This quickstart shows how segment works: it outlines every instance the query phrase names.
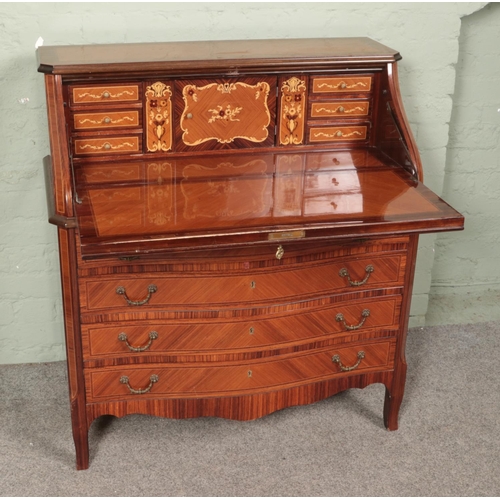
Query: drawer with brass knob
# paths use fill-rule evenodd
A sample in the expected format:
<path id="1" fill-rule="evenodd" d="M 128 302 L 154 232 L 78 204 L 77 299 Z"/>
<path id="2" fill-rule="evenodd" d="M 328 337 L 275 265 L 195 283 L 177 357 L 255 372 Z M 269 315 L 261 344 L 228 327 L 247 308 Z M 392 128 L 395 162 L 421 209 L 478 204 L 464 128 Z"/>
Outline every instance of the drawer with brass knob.
<path id="1" fill-rule="evenodd" d="M 102 104 L 113 103 L 132 102 L 139 101 L 140 97 L 140 84 L 131 84 L 129 85 L 106 85 L 84 86 L 70 86 L 69 91 L 70 99 L 70 103 L 76 105 L 94 103 Z"/>
<path id="2" fill-rule="evenodd" d="M 346 75 L 344 76 L 317 76 L 312 78 L 312 93 L 315 94 L 338 93 L 364 93 L 372 91 L 373 75 Z"/>
<path id="3" fill-rule="evenodd" d="M 75 113 L 73 115 L 74 131 L 80 131 L 98 129 L 110 129 L 133 128 L 140 127 L 140 110 L 127 110 L 123 111 L 119 110 L 115 110 L 107 112 L 97 112 Z"/>
<path id="4" fill-rule="evenodd" d="M 142 143 L 141 136 L 137 135 L 129 135 L 131 136 L 87 138 L 82 138 L 74 139 L 74 151 L 75 155 L 123 154 L 126 153 L 139 153 L 142 149 Z"/>
<path id="5" fill-rule="evenodd" d="M 337 125 L 335 126 L 310 127 L 308 141 L 310 143 L 325 143 L 340 142 L 344 141 L 351 142 L 355 141 L 360 142 L 368 140 L 368 125 Z"/>
<path id="6" fill-rule="evenodd" d="M 355 117 L 355 118 L 368 116 L 371 110 L 369 100 L 347 100 L 343 101 L 339 100 L 333 101 L 315 101 L 311 103 L 309 117 L 313 119 L 320 119 L 327 120 L 333 118 L 346 118 Z"/>

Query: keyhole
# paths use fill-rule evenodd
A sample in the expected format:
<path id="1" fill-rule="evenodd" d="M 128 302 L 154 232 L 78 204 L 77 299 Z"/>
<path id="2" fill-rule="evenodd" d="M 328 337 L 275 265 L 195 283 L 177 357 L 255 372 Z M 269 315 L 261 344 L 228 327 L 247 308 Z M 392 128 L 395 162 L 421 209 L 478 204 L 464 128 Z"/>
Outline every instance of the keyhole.
<path id="1" fill-rule="evenodd" d="M 249 378 L 252 377 L 252 371 L 250 370 L 248 370 L 247 374 Z"/>
<path id="2" fill-rule="evenodd" d="M 254 327 L 250 327 L 249 330 L 249 332 L 252 336 L 254 333 Z"/>
<path id="3" fill-rule="evenodd" d="M 256 283 L 255 281 L 251 281 L 250 285 L 252 289 L 255 289 L 256 287 Z"/>

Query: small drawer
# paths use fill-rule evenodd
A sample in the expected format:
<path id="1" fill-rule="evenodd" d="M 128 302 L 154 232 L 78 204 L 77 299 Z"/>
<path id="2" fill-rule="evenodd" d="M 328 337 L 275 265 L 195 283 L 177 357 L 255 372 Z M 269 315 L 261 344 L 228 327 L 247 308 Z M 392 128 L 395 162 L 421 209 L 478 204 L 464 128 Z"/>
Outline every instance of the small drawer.
<path id="1" fill-rule="evenodd" d="M 310 111 L 310 118 L 327 119 L 332 117 L 339 118 L 346 118 L 353 117 L 368 116 L 370 109 L 370 105 L 369 101 L 323 101 L 321 102 L 313 102 Z"/>
<path id="2" fill-rule="evenodd" d="M 397 254 L 389 256 L 376 256 L 357 259 L 344 259 L 318 264 L 304 265 L 296 269 L 279 270 L 275 268 L 261 272 L 237 273 L 225 275 L 201 275 L 197 273 L 192 274 L 176 275 L 164 273 L 132 276 L 102 280 L 86 280 L 82 283 L 81 304 L 82 311 L 95 311 L 105 309 L 131 308 L 138 313 L 144 310 L 169 307 L 170 310 L 187 305 L 191 308 L 199 306 L 223 307 L 232 305 L 297 300 L 303 298 L 349 292 L 383 286 L 401 286 L 404 278 L 404 255 Z"/>
<path id="3" fill-rule="evenodd" d="M 107 113 L 97 112 L 91 113 L 76 113 L 73 115 L 74 123 L 74 129 L 77 130 L 102 129 L 114 129 L 135 127 L 139 127 L 140 125 L 139 111 L 133 110 L 128 111 L 114 111 Z"/>
<path id="4" fill-rule="evenodd" d="M 122 323 L 111 326 L 91 325 L 82 327 L 82 341 L 85 360 L 101 358 L 158 355 L 180 356 L 185 355 L 198 356 L 211 354 L 228 354 L 252 357 L 251 353 L 258 353 L 264 350 L 290 350 L 295 346 L 309 342 L 325 340 L 333 334 L 339 335 L 357 333 L 361 334 L 374 329 L 394 330 L 398 329 L 401 306 L 401 295 L 389 296 L 346 302 L 320 307 L 302 304 L 294 310 L 280 311 L 278 307 L 245 311 L 246 316 L 232 319 L 217 318 L 193 319 L 184 320 L 175 318 L 161 322 Z"/>
<path id="5" fill-rule="evenodd" d="M 139 101 L 139 85 L 126 85 L 112 86 L 100 86 L 72 87 L 70 91 L 73 104 L 98 103 L 104 104 L 108 103 L 127 102 Z"/>
<path id="6" fill-rule="evenodd" d="M 372 87 L 372 76 L 355 76 L 333 77 L 313 77 L 312 89 L 313 93 L 317 93 L 321 94 L 328 93 L 336 93 L 338 92 L 349 93 L 370 92 Z"/>
<path id="7" fill-rule="evenodd" d="M 127 136 L 123 137 L 110 137 L 90 138 L 74 139 L 74 147 L 76 155 L 114 154 L 131 153 L 136 153 L 141 151 L 141 145 L 139 136 Z"/>
<path id="8" fill-rule="evenodd" d="M 116 367 L 104 369 L 90 369 L 85 371 L 87 401 L 94 402 L 104 399 L 116 399 L 172 397 L 178 398 L 232 395 L 271 391 L 345 376 L 392 369 L 394 365 L 395 339 L 346 345 L 320 349 L 300 355 L 294 354 L 247 362 L 208 363 L 203 366 L 192 364 L 152 364 L 145 368 Z"/>
<path id="9" fill-rule="evenodd" d="M 311 127 L 309 131 L 309 143 L 345 142 L 358 141 L 363 141 L 367 140 L 368 134 L 368 127 L 363 125 L 364 126 L 337 126 L 315 127 Z"/>

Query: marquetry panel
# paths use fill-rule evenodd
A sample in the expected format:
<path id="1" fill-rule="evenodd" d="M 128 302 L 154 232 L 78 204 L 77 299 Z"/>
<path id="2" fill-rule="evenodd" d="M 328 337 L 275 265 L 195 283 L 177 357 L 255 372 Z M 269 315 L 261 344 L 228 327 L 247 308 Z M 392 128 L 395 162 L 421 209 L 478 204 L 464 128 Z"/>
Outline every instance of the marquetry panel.
<path id="1" fill-rule="evenodd" d="M 124 136 L 120 137 L 83 138 L 74 140 L 75 154 L 80 155 L 105 154 L 136 153 L 139 152 L 141 148 L 140 143 L 140 138 L 137 136 Z"/>
<path id="2" fill-rule="evenodd" d="M 349 117 L 367 116 L 369 113 L 369 101 L 335 101 L 333 102 L 324 101 L 320 102 L 316 102 L 312 103 L 310 113 L 310 118 L 323 118 L 340 117 L 344 118 Z"/>
<path id="3" fill-rule="evenodd" d="M 309 143 L 331 142 L 352 141 L 359 141 L 366 140 L 368 128 L 367 126 L 329 126 L 325 127 L 311 127 L 309 131 Z"/>
<path id="4" fill-rule="evenodd" d="M 74 130 L 101 129 L 134 127 L 139 127 L 140 123 L 139 115 L 139 111 L 133 110 L 128 111 L 114 111 L 106 113 L 97 112 L 89 113 L 76 113 L 73 115 L 74 121 Z"/>
<path id="5" fill-rule="evenodd" d="M 264 78 L 248 78 L 243 81 L 230 79 L 217 81 L 183 81 L 177 82 L 178 93 L 182 98 L 182 105 L 180 109 L 181 149 L 185 150 L 191 147 L 203 145 L 205 149 L 216 146 L 235 147 L 242 142 L 247 145 L 258 146 L 271 145 L 274 141 L 274 116 L 273 111 L 275 99 L 275 85 L 276 79 Z"/>
<path id="6" fill-rule="evenodd" d="M 315 93 L 325 93 L 342 92 L 346 93 L 369 92 L 372 87 L 372 76 L 344 76 L 342 77 L 316 77 L 312 78 L 312 91 Z"/>
<path id="7" fill-rule="evenodd" d="M 169 151 L 172 147 L 172 106 L 171 99 L 172 93 L 171 86 L 163 82 L 158 81 L 146 87 L 145 98 L 146 98 L 145 109 L 147 122 L 146 127 L 146 141 L 147 151 L 152 152 L 164 152 Z"/>
<path id="8" fill-rule="evenodd" d="M 375 328 L 394 329 L 398 327 L 401 299 L 400 294 L 388 297 L 379 297 L 340 303 L 319 308 L 299 309 L 278 313 L 270 314 L 270 310 L 256 310 L 254 315 L 224 320 L 208 317 L 202 321 L 177 319 L 160 322 L 149 321 L 140 323 L 130 321 L 109 326 L 101 324 L 86 326 L 82 329 L 82 339 L 85 359 L 108 357 L 118 357 L 160 355 L 183 357 L 187 355 L 200 357 L 211 352 L 239 359 L 248 359 L 252 357 L 251 352 L 262 355 L 262 350 L 283 352 L 289 346 L 320 341 L 329 337 L 333 333 L 337 335 L 363 334 Z M 342 314 L 346 324 L 356 329 L 348 330 L 344 323 L 336 319 L 338 314 Z M 369 316 L 365 318 L 362 313 L 369 310 Z"/>
<path id="9" fill-rule="evenodd" d="M 72 101 L 74 104 L 95 103 L 106 104 L 104 103 L 139 101 L 139 85 L 104 85 L 102 86 L 96 86 L 72 87 L 71 91 Z"/>
<path id="10" fill-rule="evenodd" d="M 283 145 L 302 144 L 304 139 L 305 118 L 307 107 L 306 97 L 307 93 L 307 77 L 301 77 L 293 76 L 281 82 L 280 91 L 280 102 L 279 143 Z"/>
<path id="11" fill-rule="evenodd" d="M 117 288 L 123 288 L 130 301 L 142 301 L 149 295 L 148 300 L 141 306 L 133 307 L 134 313 L 159 307 L 188 304 L 193 307 L 198 305 L 215 304 L 226 306 L 232 304 L 290 300 L 313 295 L 353 292 L 376 286 L 396 285 L 401 283 L 402 276 L 400 272 L 403 263 L 400 255 L 383 256 L 367 257 L 360 259 L 340 259 L 334 262 L 325 262 L 315 265 L 304 265 L 297 269 L 284 270 L 274 269 L 259 272 L 237 273 L 207 276 L 194 274 L 178 275 L 153 275 L 136 277 L 130 276 L 94 280 L 90 279 L 82 283 L 81 302 L 82 311 L 91 310 L 130 308 L 125 296 L 117 293 Z M 154 285 L 155 292 L 148 294 L 149 285 Z"/>
<path id="12" fill-rule="evenodd" d="M 343 367 L 357 367 L 352 370 L 353 374 L 393 368 L 395 344 L 394 340 L 355 344 L 345 347 L 320 349 L 306 354 L 284 356 L 280 359 L 260 360 L 244 363 L 213 363 L 206 365 L 180 365 L 172 364 L 150 365 L 144 368 L 116 367 L 108 369 L 95 369 L 86 371 L 86 384 L 88 401 L 97 401 L 102 398 L 116 397 L 120 398 L 189 397 L 208 395 L 224 395 L 236 392 L 240 394 L 273 390 L 278 387 L 290 387 L 294 385 L 327 379 L 344 375 L 339 363 L 332 361 L 333 356 L 338 356 Z M 143 394 L 132 394 L 126 382 L 132 389 L 139 390 L 150 389 Z"/>

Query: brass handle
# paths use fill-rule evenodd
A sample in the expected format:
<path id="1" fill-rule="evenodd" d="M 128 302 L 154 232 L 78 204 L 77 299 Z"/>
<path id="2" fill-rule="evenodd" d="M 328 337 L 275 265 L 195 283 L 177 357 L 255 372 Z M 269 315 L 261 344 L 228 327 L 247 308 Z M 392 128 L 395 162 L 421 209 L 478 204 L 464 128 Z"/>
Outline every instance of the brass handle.
<path id="1" fill-rule="evenodd" d="M 346 110 L 345 109 L 343 106 L 340 106 L 338 109 L 339 112 L 342 113 Z"/>
<path id="2" fill-rule="evenodd" d="M 343 81 L 340 85 L 341 90 L 342 89 L 345 89 L 347 86 L 348 85 L 344 82 Z"/>
<path id="3" fill-rule="evenodd" d="M 128 304 L 134 306 L 140 306 L 146 304 L 150 299 L 153 292 L 154 294 L 157 290 L 157 286 L 155 285 L 149 285 L 148 288 L 148 294 L 146 298 L 142 300 L 136 301 L 130 300 L 127 295 L 126 292 L 125 288 L 121 286 L 116 289 L 116 293 L 120 295 L 123 295 Z"/>
<path id="4" fill-rule="evenodd" d="M 129 382 L 129 378 L 128 376 L 124 376 L 120 377 L 120 383 L 123 384 L 127 385 L 128 388 L 132 394 L 144 394 L 150 391 L 151 390 L 154 383 L 158 382 L 159 378 L 158 375 L 153 374 L 150 378 L 150 381 L 149 386 L 143 389 L 135 389 L 130 386 Z"/>
<path id="5" fill-rule="evenodd" d="M 108 124 L 111 123 L 111 119 L 109 117 L 105 117 L 103 120 L 103 124 L 104 123 Z"/>
<path id="6" fill-rule="evenodd" d="M 107 150 L 111 149 L 111 144 L 109 143 L 105 143 L 103 147 L 106 151 Z"/>
<path id="7" fill-rule="evenodd" d="M 334 319 L 338 322 L 342 322 L 344 325 L 345 329 L 349 331 L 354 330 L 361 328 L 364 324 L 366 320 L 370 315 L 370 313 L 369 309 L 364 309 L 361 314 L 362 318 L 359 324 L 357 325 L 347 325 L 347 324 L 342 313 L 338 313 Z"/>
<path id="8" fill-rule="evenodd" d="M 285 252 L 282 246 L 280 245 L 279 245 L 276 252 L 276 255 L 275 255 L 278 260 L 281 260 Z"/>
<path id="9" fill-rule="evenodd" d="M 341 132 L 340 130 L 336 132 L 336 136 L 341 137 L 343 135 L 342 130 Z"/>
<path id="10" fill-rule="evenodd" d="M 158 337 L 158 332 L 152 330 L 149 334 L 149 341 L 146 345 L 138 347 L 135 347 L 129 344 L 127 337 L 127 335 L 123 332 L 118 335 L 118 340 L 124 342 L 131 351 L 136 352 L 141 352 L 145 351 L 150 348 L 154 339 L 155 341 Z"/>
<path id="11" fill-rule="evenodd" d="M 342 364 L 341 359 L 340 361 L 340 356 L 337 354 L 332 357 L 332 362 L 338 364 L 341 370 L 342 371 L 346 372 L 347 371 L 351 371 L 357 368 L 360 364 L 361 360 L 365 358 L 365 352 L 360 350 L 357 354 L 358 361 L 352 366 L 348 367 Z"/>
<path id="12" fill-rule="evenodd" d="M 104 98 L 108 98 L 110 97 L 110 93 L 108 91 L 104 91 L 102 94 L 103 99 Z"/>
<path id="13" fill-rule="evenodd" d="M 339 276 L 343 277 L 347 277 L 348 282 L 352 286 L 361 286 L 365 284 L 368 280 L 370 276 L 374 271 L 374 266 L 370 264 L 366 266 L 365 271 L 367 273 L 364 279 L 360 281 L 355 281 L 351 280 L 348 270 L 345 268 L 340 269 L 339 274 Z"/>

